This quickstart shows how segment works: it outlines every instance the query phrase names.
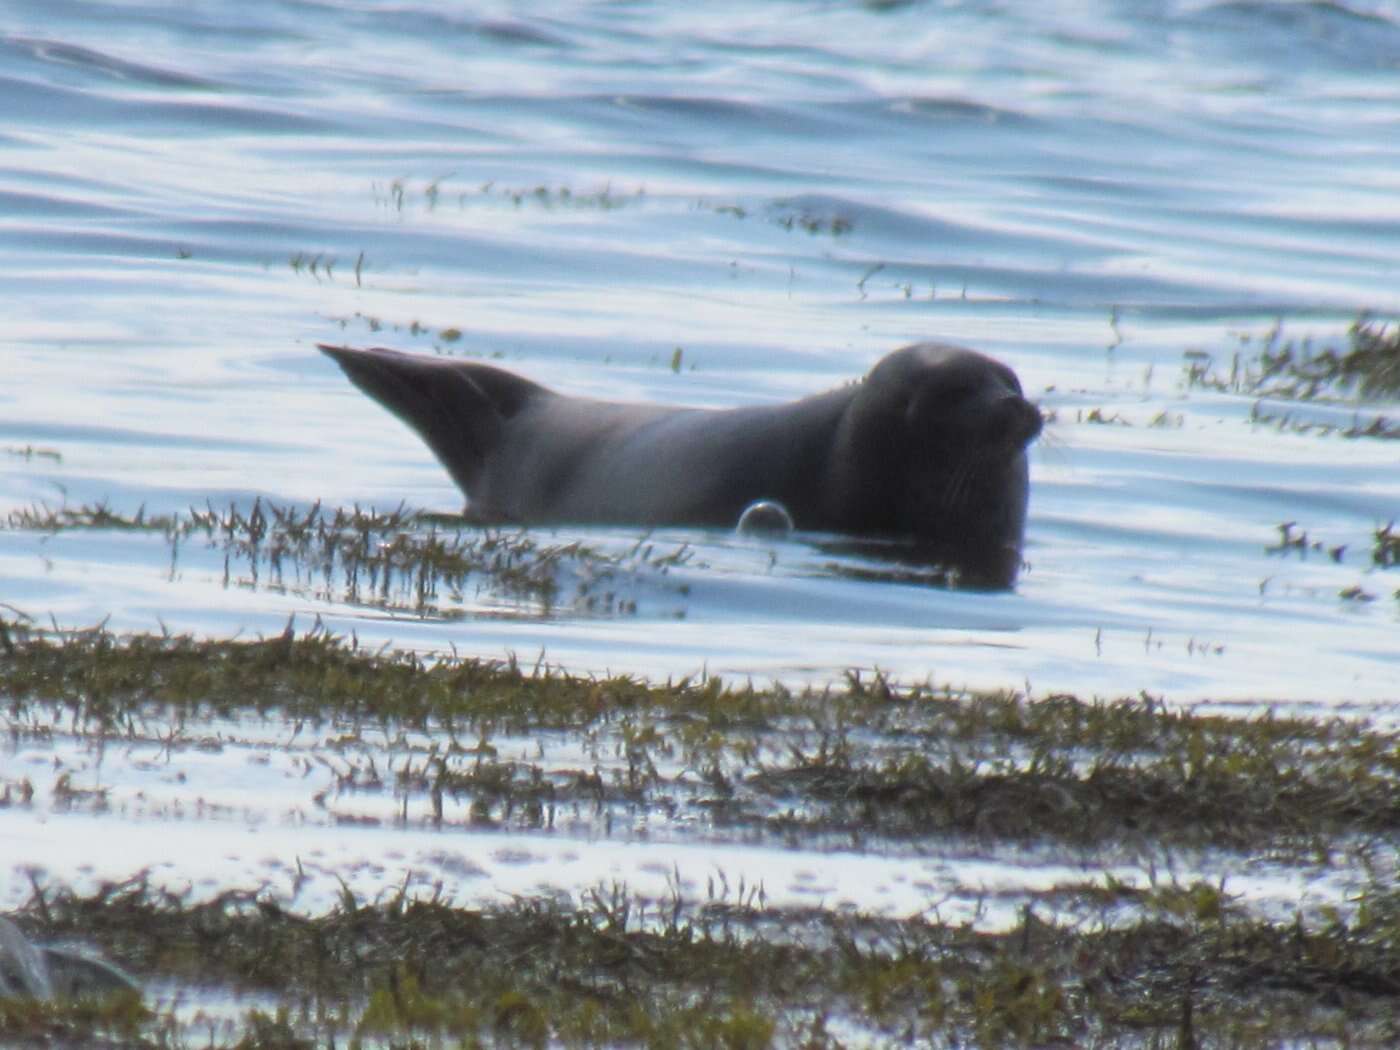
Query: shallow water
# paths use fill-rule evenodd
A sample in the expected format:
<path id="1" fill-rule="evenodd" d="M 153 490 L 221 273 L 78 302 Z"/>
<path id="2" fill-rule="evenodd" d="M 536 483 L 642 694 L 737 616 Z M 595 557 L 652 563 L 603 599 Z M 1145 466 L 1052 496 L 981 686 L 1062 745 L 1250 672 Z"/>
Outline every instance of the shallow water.
<path id="1" fill-rule="evenodd" d="M 0 531 L 0 601 L 39 621 L 226 635 L 279 632 L 290 615 L 373 641 L 663 677 L 699 674 L 823 682 L 859 666 L 907 679 L 1114 697 L 1145 692 L 1248 711 L 1271 705 L 1396 721 L 1400 577 L 1371 567 L 1371 532 L 1400 515 L 1400 444 L 1252 424 L 1252 396 L 1183 388 L 1185 352 L 1250 356 L 1278 320 L 1285 338 L 1341 343 L 1358 311 L 1400 314 L 1400 4 L 1268 3 L 1081 3 L 1072 13 L 1013 5 L 854 4 L 556 5 L 548 18 L 508 3 L 478 14 L 431 5 L 271 1 L 239 5 L 8 3 L 0 56 L 0 277 L 7 291 L 0 416 L 0 510 L 104 502 L 123 514 L 276 503 L 460 509 L 460 495 L 412 433 L 352 388 L 312 346 L 325 340 L 485 356 L 566 392 L 716 406 L 783 400 L 853 379 L 891 348 L 930 337 L 968 344 L 1008 361 L 1053 421 L 1033 455 L 1027 571 L 1012 594 L 972 594 L 861 577 L 804 538 L 769 545 L 709 531 L 656 532 L 646 542 L 688 556 L 663 577 L 641 570 L 618 583 L 635 612 L 513 603 L 487 591 L 444 600 L 454 615 L 417 616 L 349 601 L 343 587 L 275 587 L 193 543 L 173 556 L 161 535 Z M 62 873 L 78 818 L 22 820 L 36 862 Z M 626 553 L 640 531 L 557 529 L 540 539 Z M 1270 553 L 1286 521 L 1343 555 Z M 1400 413 L 1395 403 L 1309 409 L 1342 422 Z M 249 855 L 208 878 L 255 878 Z M 0 901 L 18 904 L 29 885 L 15 870 Z M 156 855 L 125 835 L 133 870 Z"/>

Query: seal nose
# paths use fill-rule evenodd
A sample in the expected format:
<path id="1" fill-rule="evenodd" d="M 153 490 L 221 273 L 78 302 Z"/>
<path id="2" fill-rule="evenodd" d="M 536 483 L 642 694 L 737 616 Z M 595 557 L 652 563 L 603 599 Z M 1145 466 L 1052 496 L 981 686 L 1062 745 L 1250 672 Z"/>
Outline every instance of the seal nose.
<path id="1" fill-rule="evenodd" d="M 1044 417 L 1038 408 L 1034 405 L 1022 398 L 1017 398 L 1016 406 L 1019 417 L 1014 429 L 1017 442 L 1023 449 L 1040 435 L 1044 424 Z"/>
<path id="2" fill-rule="evenodd" d="M 1003 435 L 1008 445 L 1017 449 L 1025 449 L 1042 431 L 1044 419 L 1039 409 L 1019 395 L 1009 394 L 996 405 L 995 414 L 999 433 Z"/>

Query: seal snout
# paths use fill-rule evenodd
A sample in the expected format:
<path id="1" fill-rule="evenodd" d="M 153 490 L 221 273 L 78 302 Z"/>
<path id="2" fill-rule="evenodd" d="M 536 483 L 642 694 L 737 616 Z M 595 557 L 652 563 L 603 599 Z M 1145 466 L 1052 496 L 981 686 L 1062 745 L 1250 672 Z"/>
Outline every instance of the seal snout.
<path id="1" fill-rule="evenodd" d="M 1008 395 L 999 406 L 999 412 L 1004 422 L 1003 432 L 1011 445 L 1019 450 L 1024 449 L 1040 435 L 1044 424 L 1044 417 L 1037 407 L 1018 395 Z"/>

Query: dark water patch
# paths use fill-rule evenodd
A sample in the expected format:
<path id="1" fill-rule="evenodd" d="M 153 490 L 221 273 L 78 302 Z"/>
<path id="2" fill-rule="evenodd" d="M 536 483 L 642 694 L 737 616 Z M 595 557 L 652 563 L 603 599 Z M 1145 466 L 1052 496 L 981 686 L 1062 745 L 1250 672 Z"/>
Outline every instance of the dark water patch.
<path id="1" fill-rule="evenodd" d="M 757 157 L 677 154 L 652 150 L 644 152 L 624 145 L 611 152 L 618 172 L 626 172 L 629 179 L 643 179 L 649 176 L 669 181 L 675 179 L 697 182 L 706 188 L 707 195 L 696 199 L 709 200 L 721 192 L 778 194 L 798 185 L 816 190 L 849 186 L 848 179 L 834 172 L 808 169 L 798 158 L 774 153 L 762 158 Z M 598 163 L 596 153 L 551 151 L 535 155 L 538 161 L 570 171 L 579 167 L 596 168 Z"/>
<path id="2" fill-rule="evenodd" d="M 650 134 L 661 141 L 702 140 L 721 143 L 741 142 L 751 136 L 784 139 L 809 139 L 828 136 L 839 131 L 839 125 L 823 108 L 792 101 L 751 102 L 716 96 L 651 95 L 634 93 L 602 96 L 581 100 L 586 107 L 600 113 L 616 125 L 651 129 Z"/>
<path id="3" fill-rule="evenodd" d="M 1369 258 L 1380 264 L 1390 263 L 1393 270 L 1400 271 L 1393 261 L 1400 258 L 1400 218 L 1329 215 L 1314 215 L 1301 212 L 1290 214 L 1280 209 L 1281 214 L 1220 213 L 1221 224 L 1242 232 L 1247 230 L 1259 238 L 1261 243 L 1268 241 L 1276 244 L 1284 237 L 1291 237 L 1294 243 L 1288 246 L 1289 253 L 1302 259 L 1355 264 Z"/>
<path id="4" fill-rule="evenodd" d="M 215 90 L 224 86 L 215 81 L 178 71 L 138 63 L 75 44 L 11 35 L 4 42 L 40 61 L 78 70 L 85 74 L 98 74 L 114 81 L 185 90 Z"/>
<path id="5" fill-rule="evenodd" d="M 279 10 L 283 5 L 265 3 L 237 8 L 136 4 L 106 8 L 101 23 L 95 23 L 93 8 L 81 0 L 49 0 L 42 5 L 42 19 L 31 19 L 67 30 L 61 34 L 48 31 L 31 36 L 77 38 L 99 35 L 109 38 L 130 38 L 149 48 L 152 44 L 178 51 L 238 52 L 248 46 L 272 43 L 305 43 L 312 39 L 307 30 L 308 16 L 322 13 L 326 8 L 306 0 L 298 0 L 286 10 Z"/>
<path id="6" fill-rule="evenodd" d="M 132 123 L 139 127 L 189 128 L 198 129 L 201 134 L 217 135 L 224 132 L 247 131 L 270 135 L 289 134 L 326 134 L 347 129 L 342 121 L 322 116 L 315 116 L 281 109 L 243 105 L 232 103 L 219 104 L 184 102 L 171 102 L 157 105 L 143 105 L 133 116 Z"/>
<path id="7" fill-rule="evenodd" d="M 111 218 L 131 214 L 128 211 L 96 202 L 35 193 L 24 193 L 0 189 L 0 216 L 15 217 Z"/>
<path id="8" fill-rule="evenodd" d="M 271 107 L 259 107 L 233 102 L 219 103 L 128 98 L 38 83 L 10 76 L 0 76 L 0 106 L 8 119 L 20 125 L 48 128 L 55 126 L 117 128 L 143 132 L 158 130 L 205 137 L 236 130 L 269 134 L 322 134 L 344 127 L 340 122 L 323 116 L 314 116 Z"/>
<path id="9" fill-rule="evenodd" d="M 850 233 L 853 244 L 874 251 L 880 248 L 868 242 L 880 242 L 897 251 L 919 250 L 934 255 L 976 255 L 976 262 L 985 262 L 989 257 L 1053 259 L 1057 266 L 1102 257 L 1104 248 L 1056 235 L 999 227 L 987 221 L 972 221 L 955 201 L 940 208 L 936 202 L 925 202 L 925 208 L 900 207 L 851 197 L 814 193 L 807 193 L 775 200 L 769 208 L 820 223 L 817 232 L 830 232 L 839 223 L 842 232 Z"/>
<path id="10" fill-rule="evenodd" d="M 1370 255 L 1382 263 L 1400 255 L 1400 220 L 1287 212 L 1288 205 L 1281 202 L 1268 212 L 1245 212 L 1229 207 L 1226 200 L 1207 205 L 1200 204 L 1201 190 L 1189 187 L 1163 187 L 1140 199 L 1144 204 L 1106 214 L 1100 209 L 1081 218 L 1076 232 L 1111 238 L 1125 250 L 1150 238 L 1165 241 L 1178 238 L 1183 228 L 1192 230 L 1197 244 L 1207 244 L 1241 254 L 1261 250 L 1273 255 L 1285 250 L 1291 258 L 1358 266 Z M 1082 201 L 1080 207 L 1092 206 L 1090 201 Z"/>
<path id="11" fill-rule="evenodd" d="M 162 239 L 109 232 L 74 230 L 56 230 L 47 226 L 39 227 L 30 226 L 11 229 L 11 244 L 35 255 L 74 257 L 175 260 L 190 257 L 192 250 L 188 243 L 175 238 Z M 201 256 L 206 257 L 228 253 L 212 245 L 199 245 Z"/>
<path id="12" fill-rule="evenodd" d="M 59 171 L 39 165 L 28 167 L 0 164 L 0 177 L 19 185 L 28 185 L 45 194 L 51 194 L 60 189 L 71 191 L 73 196 L 104 196 L 111 192 L 112 184 L 107 180 L 83 173 L 72 171 Z"/>
<path id="13" fill-rule="evenodd" d="M 839 112 L 846 112 L 861 121 L 873 119 L 903 127 L 911 134 L 927 133 L 930 127 L 944 129 L 966 124 L 981 128 L 996 126 L 1020 134 L 1035 130 L 1048 130 L 1046 122 L 1026 112 L 968 99 L 953 97 L 907 95 L 836 104 L 833 108 Z"/>
<path id="14" fill-rule="evenodd" d="M 1098 201 L 1108 199 L 1160 205 L 1165 194 L 1168 198 L 1180 187 L 1170 183 L 1149 183 L 1138 177 L 1129 178 L 1126 174 L 1109 174 L 1095 175 L 1036 173 L 1021 177 L 1027 185 L 1062 191 L 1071 199 Z"/>
<path id="15" fill-rule="evenodd" d="M 168 261 L 172 265 L 217 262 L 280 270 L 293 280 L 300 277 L 357 285 L 389 273 L 401 273 L 430 265 L 454 270 L 466 259 L 489 260 L 490 279 L 498 282 L 517 274 L 552 272 L 561 278 L 599 272 L 597 252 L 556 247 L 544 263 L 534 249 L 516 239 L 488 239 L 423 230 L 389 231 L 379 227 L 304 230 L 306 236 L 298 236 L 295 229 L 269 221 L 256 224 L 275 237 L 262 237 L 241 228 L 237 220 L 214 220 L 208 223 L 173 223 L 168 236 L 157 238 L 94 230 L 63 230 L 31 226 L 11 230 L 11 244 L 24 247 L 32 256 Z M 675 259 L 618 253 L 607 255 L 606 271 L 614 275 L 650 273 L 662 279 L 668 270 L 681 275 L 686 267 Z M 162 285 L 162 295 L 171 295 L 178 289 Z"/>
<path id="16" fill-rule="evenodd" d="M 1198 303 L 1185 301 L 1177 302 L 1127 304 L 1120 307 L 1120 319 L 1137 319 L 1143 321 L 1176 323 L 1181 322 L 1229 325 L 1247 325 L 1263 328 L 1278 320 L 1306 319 L 1344 326 L 1356 317 L 1356 309 L 1343 304 L 1309 303 L 1291 299 L 1261 297 L 1258 301 L 1247 302 L 1237 301 L 1230 305 L 1222 305 L 1210 301 Z"/>
<path id="17" fill-rule="evenodd" d="M 62 424 L 43 422 L 0 420 L 0 437 L 13 441 L 34 442 L 62 447 L 65 442 L 95 444 L 108 447 L 139 447 L 218 451 L 275 452 L 291 453 L 297 450 L 297 445 L 246 438 L 234 439 L 214 438 L 188 433 L 173 433 L 141 430 L 121 427 L 107 427 L 83 423 Z"/>
<path id="18" fill-rule="evenodd" d="M 56 124 L 79 123 L 81 118 L 90 117 L 101 119 L 124 120 L 139 110 L 139 106 L 120 102 L 98 95 L 90 95 L 79 90 L 38 83 L 10 75 L 0 75 L 0 105 L 8 118 L 18 124 L 28 124 L 46 127 Z"/>
<path id="19" fill-rule="evenodd" d="M 532 162 L 533 154 L 521 146 L 510 122 L 491 117 L 474 124 L 457 117 L 448 119 L 395 112 L 390 115 L 345 114 L 341 115 L 348 125 L 344 134 L 333 134 L 316 141 L 314 150 L 294 137 L 273 138 L 257 143 L 257 155 L 300 172 L 315 155 L 317 170 L 336 175 L 361 173 L 366 184 L 387 183 L 396 178 L 428 181 L 457 175 L 474 181 L 481 170 L 480 182 L 492 178 L 539 176 L 538 166 Z M 436 94 L 426 91 L 420 98 L 432 99 Z M 554 165 L 542 165 L 554 177 Z"/>
<path id="20" fill-rule="evenodd" d="M 710 61 L 709 68 L 723 68 L 720 63 L 757 68 L 767 80 L 779 82 L 791 88 L 793 97 L 817 97 L 829 101 L 863 91 L 858 79 L 862 64 L 850 60 L 828 41 L 807 42 L 779 33 L 771 33 L 751 39 L 729 32 L 726 27 L 698 27 L 696 38 L 698 48 Z"/>
<path id="21" fill-rule="evenodd" d="M 1243 55 L 1265 62 L 1286 61 L 1309 65 L 1323 59 L 1344 70 L 1386 71 L 1400 69 L 1400 24 L 1377 9 L 1364 11 L 1346 4 L 1321 0 L 1288 3 L 1281 0 L 1239 0 L 1209 5 L 1180 19 L 1187 25 L 1203 30 L 1202 40 L 1227 39 L 1243 47 Z"/>
<path id="22" fill-rule="evenodd" d="M 256 250 L 254 257 L 265 259 L 300 252 L 309 256 L 309 245 L 318 244 L 325 249 L 350 253 L 352 264 L 355 249 L 372 238 L 381 249 L 387 239 L 382 226 L 366 219 L 362 224 L 344 224 L 338 228 L 311 221 L 295 221 L 292 214 L 275 218 L 272 208 L 255 213 L 204 218 L 176 218 L 160 222 L 163 231 L 186 242 L 209 245 L 223 257 L 231 257 L 235 247 Z"/>
<path id="23" fill-rule="evenodd" d="M 1175 309 L 1212 317 L 1273 315 L 1276 310 L 1291 314 L 1304 310 L 1297 302 L 1261 297 L 1254 299 L 1240 289 L 1223 286 L 1207 290 L 1190 282 L 1126 273 L 1077 272 L 1047 264 L 1040 268 L 972 264 L 956 261 L 956 250 L 944 249 L 950 256 L 947 262 L 913 261 L 911 257 L 849 256 L 804 262 L 804 269 L 819 268 L 846 275 L 853 295 L 844 305 L 876 308 L 904 304 L 923 309 L 940 309 L 956 302 L 986 305 L 988 301 L 1102 312 L 1106 327 L 1111 310 L 1133 311 Z"/>
<path id="24" fill-rule="evenodd" d="M 743 102 L 720 96 L 700 96 L 628 94 L 596 97 L 594 101 L 618 107 L 626 111 L 660 115 L 667 120 L 677 119 L 724 126 L 728 129 L 772 132 L 776 130 L 799 132 L 805 130 L 796 112 L 790 108 L 766 103 Z"/>
<path id="25" fill-rule="evenodd" d="M 484 38 L 496 43 L 567 50 L 571 42 L 570 35 L 550 31 L 538 22 L 528 22 L 521 20 L 495 19 L 481 19 L 474 25 L 474 31 Z"/>
<path id="26" fill-rule="evenodd" d="M 572 49 L 574 38 L 572 31 L 563 31 L 545 15 L 525 19 L 478 17 L 460 12 L 443 10 L 433 7 L 404 4 L 390 10 L 367 10 L 348 13 L 365 31 L 419 39 L 440 46 L 445 44 L 466 53 L 473 45 L 483 44 L 488 52 L 497 46 L 535 48 L 566 52 Z M 326 13 L 342 19 L 348 14 L 336 5 L 326 5 Z"/>

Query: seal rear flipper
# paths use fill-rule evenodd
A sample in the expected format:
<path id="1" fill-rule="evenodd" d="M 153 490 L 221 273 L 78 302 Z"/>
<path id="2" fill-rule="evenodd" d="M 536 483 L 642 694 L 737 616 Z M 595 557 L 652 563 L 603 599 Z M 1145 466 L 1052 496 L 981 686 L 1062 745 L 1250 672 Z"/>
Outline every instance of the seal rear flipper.
<path id="1" fill-rule="evenodd" d="M 470 499 L 484 463 L 499 444 L 503 424 L 533 397 L 549 394 L 544 387 L 499 369 L 476 363 L 422 357 L 380 348 L 364 349 L 318 344 L 318 348 L 336 361 L 354 385 L 402 419 L 421 436 Z"/>
<path id="2" fill-rule="evenodd" d="M 48 964 L 54 996 L 60 999 L 103 998 L 124 993 L 140 993 L 140 986 L 133 978 L 118 967 L 104 959 L 79 950 L 46 946 L 41 949 Z"/>

